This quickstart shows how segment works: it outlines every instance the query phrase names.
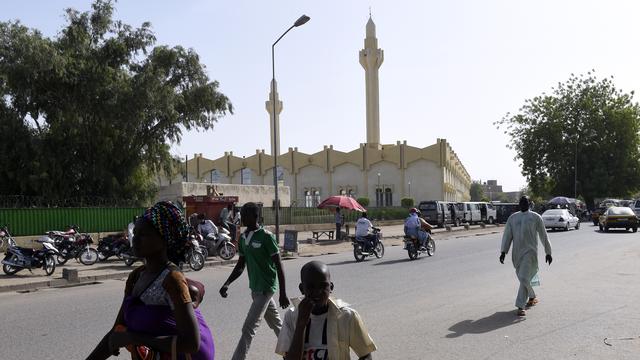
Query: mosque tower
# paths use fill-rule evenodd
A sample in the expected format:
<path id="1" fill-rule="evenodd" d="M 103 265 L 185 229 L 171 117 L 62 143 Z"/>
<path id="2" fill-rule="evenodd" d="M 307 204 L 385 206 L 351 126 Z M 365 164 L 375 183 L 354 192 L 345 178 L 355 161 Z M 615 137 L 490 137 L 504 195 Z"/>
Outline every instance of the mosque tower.
<path id="1" fill-rule="evenodd" d="M 366 33 L 364 49 L 360 50 L 359 55 L 359 61 L 365 71 L 366 85 L 366 142 L 368 147 L 375 148 L 380 148 L 380 132 L 379 109 L 379 68 L 383 62 L 384 56 L 383 50 L 378 48 L 378 43 L 375 31 L 375 26 L 370 14 L 370 17 L 366 25 Z"/>

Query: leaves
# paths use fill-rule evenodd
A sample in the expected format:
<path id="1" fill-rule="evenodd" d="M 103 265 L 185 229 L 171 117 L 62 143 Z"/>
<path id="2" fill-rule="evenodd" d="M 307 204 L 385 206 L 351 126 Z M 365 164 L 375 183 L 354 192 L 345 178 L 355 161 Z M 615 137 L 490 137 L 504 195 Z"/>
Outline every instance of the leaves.
<path id="1" fill-rule="evenodd" d="M 228 98 L 218 90 L 218 83 L 209 79 L 195 51 L 181 47 L 154 46 L 156 39 L 148 22 L 136 28 L 113 19 L 113 1 L 96 0 L 90 12 L 66 11 L 67 24 L 54 39 L 44 38 L 39 31 L 25 27 L 18 22 L 0 22 L 0 94 L 4 100 L 0 105 L 0 150 L 4 151 L 0 163 L 4 173 L 0 177 L 0 195 L 25 194 L 44 195 L 56 198 L 87 196 L 119 197 L 144 201 L 153 195 L 152 175 L 160 172 L 173 173 L 174 162 L 169 151 L 171 143 L 180 143 L 183 130 L 211 129 L 220 117 L 234 110 Z"/>
<path id="2" fill-rule="evenodd" d="M 515 150 L 518 158 L 522 160 L 522 173 L 528 180 L 530 190 L 537 196 L 548 197 L 556 195 L 573 195 L 575 170 L 577 165 L 577 193 L 592 204 L 594 198 L 611 196 L 620 197 L 628 196 L 639 189 L 636 179 L 640 176 L 640 160 L 638 132 L 640 128 L 640 108 L 633 101 L 633 93 L 627 94 L 615 88 L 612 77 L 598 80 L 593 70 L 584 75 L 572 75 L 566 82 L 560 83 L 547 94 L 528 99 L 515 116 L 507 113 L 503 119 L 494 123 L 498 129 L 503 129 L 511 139 L 509 147 Z"/>

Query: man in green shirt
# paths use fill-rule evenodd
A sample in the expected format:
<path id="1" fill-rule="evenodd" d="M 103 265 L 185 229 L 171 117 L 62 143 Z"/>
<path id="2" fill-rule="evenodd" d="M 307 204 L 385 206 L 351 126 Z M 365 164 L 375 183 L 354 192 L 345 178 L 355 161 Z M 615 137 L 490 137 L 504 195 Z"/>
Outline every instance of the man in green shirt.
<path id="1" fill-rule="evenodd" d="M 242 334 L 231 360 L 245 360 L 253 338 L 263 315 L 267 323 L 278 337 L 282 324 L 273 296 L 277 288 L 279 288 L 279 303 L 282 308 L 287 308 L 290 304 L 286 294 L 285 279 L 279 253 L 278 241 L 273 234 L 258 225 L 259 209 L 255 203 L 250 202 L 243 205 L 241 211 L 241 218 L 246 230 L 242 233 L 239 243 L 239 259 L 231 274 L 220 290 L 221 297 L 226 298 L 229 285 L 241 275 L 246 265 L 248 269 L 249 284 L 253 301 L 242 328 Z"/>

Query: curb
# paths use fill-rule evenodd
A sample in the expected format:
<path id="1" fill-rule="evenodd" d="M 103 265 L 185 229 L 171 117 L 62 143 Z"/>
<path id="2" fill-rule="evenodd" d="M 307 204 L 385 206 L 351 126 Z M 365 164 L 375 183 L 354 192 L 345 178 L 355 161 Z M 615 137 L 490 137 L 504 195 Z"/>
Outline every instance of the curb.
<path id="1" fill-rule="evenodd" d="M 58 279 L 52 279 L 32 282 L 20 284 L 0 286 L 0 293 L 9 292 L 29 292 L 44 288 L 60 288 L 84 285 L 94 283 L 98 281 L 118 279 L 123 279 L 127 277 L 130 272 L 136 268 L 136 266 L 132 266 L 130 270 L 112 272 L 112 273 L 96 275 L 79 276 L 77 281 L 71 281 L 62 278 Z M 218 260 L 205 262 L 204 268 L 226 265 L 234 265 L 237 263 L 237 259 L 233 259 L 229 260 Z M 190 268 L 186 267 L 183 272 L 192 272 Z"/>

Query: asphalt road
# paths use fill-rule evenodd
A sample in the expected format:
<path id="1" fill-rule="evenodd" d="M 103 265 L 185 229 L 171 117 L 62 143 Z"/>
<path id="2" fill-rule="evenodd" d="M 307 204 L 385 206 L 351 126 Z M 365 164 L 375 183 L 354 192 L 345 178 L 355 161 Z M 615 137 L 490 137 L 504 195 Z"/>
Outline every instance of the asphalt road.
<path id="1" fill-rule="evenodd" d="M 335 296 L 344 299 L 360 312 L 379 349 L 374 355 L 378 359 L 637 359 L 640 348 L 639 312 L 636 307 L 640 292 L 637 282 L 640 271 L 640 234 L 618 232 L 600 233 L 584 222 L 579 231 L 549 233 L 555 256 L 550 268 L 540 258 L 542 287 L 536 288 L 541 302 L 523 320 L 515 317 L 514 308 L 517 282 L 510 258 L 501 266 L 497 260 L 500 234 L 455 238 L 437 242 L 437 256 L 410 261 L 400 247 L 388 247 L 384 258 L 355 263 L 351 253 L 315 257 L 330 265 L 335 286 Z M 103 283 L 63 289 L 50 289 L 24 294 L 12 293 L 0 294 L 2 359 L 83 359 L 112 325 L 122 296 L 124 281 L 108 281 Z M 217 359 L 230 359 L 250 300 L 246 275 L 232 285 L 228 299 L 221 299 L 216 292 L 230 272 L 231 267 L 219 267 L 188 275 L 206 284 L 207 293 L 202 309 L 215 337 Z M 249 359 L 278 359 L 273 353 L 276 337 L 264 323 L 253 342 Z M 309 258 L 285 261 L 289 297 L 298 296 L 299 269 Z M 635 338 L 635 340 L 611 340 L 612 347 L 604 344 L 603 338 Z"/>

